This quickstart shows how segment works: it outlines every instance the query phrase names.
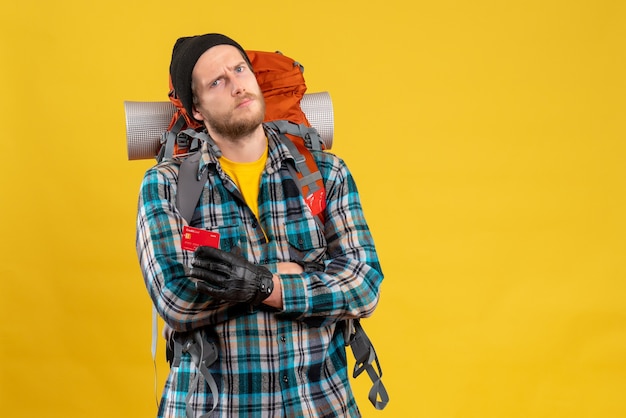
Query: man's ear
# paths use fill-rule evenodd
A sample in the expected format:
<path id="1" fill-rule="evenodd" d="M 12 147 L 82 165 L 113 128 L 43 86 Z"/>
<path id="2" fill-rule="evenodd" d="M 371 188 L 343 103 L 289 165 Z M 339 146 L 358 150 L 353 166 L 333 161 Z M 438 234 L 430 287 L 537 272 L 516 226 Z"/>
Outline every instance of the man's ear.
<path id="1" fill-rule="evenodd" d="M 192 105 L 192 115 L 195 119 L 200 121 L 204 121 L 204 117 L 203 116 L 197 109 L 195 105 Z"/>

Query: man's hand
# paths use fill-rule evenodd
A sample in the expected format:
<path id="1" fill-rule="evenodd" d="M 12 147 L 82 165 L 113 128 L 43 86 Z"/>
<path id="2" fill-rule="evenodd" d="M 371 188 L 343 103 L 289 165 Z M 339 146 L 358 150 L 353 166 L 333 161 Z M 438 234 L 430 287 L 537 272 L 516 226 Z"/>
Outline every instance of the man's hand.
<path id="1" fill-rule="evenodd" d="M 196 288 L 201 292 L 206 293 L 215 298 L 227 301 L 249 303 L 257 305 L 267 298 L 273 291 L 272 273 L 265 267 L 253 264 L 238 254 L 226 252 L 212 247 L 200 246 L 195 251 L 190 276 L 197 279 Z"/>

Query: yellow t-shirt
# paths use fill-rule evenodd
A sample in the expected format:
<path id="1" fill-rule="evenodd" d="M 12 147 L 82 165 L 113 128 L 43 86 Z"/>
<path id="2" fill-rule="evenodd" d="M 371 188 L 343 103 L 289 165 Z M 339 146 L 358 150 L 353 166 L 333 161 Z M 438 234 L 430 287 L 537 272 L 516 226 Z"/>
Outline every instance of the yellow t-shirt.
<path id="1" fill-rule="evenodd" d="M 222 156 L 220 159 L 221 166 L 224 171 L 234 182 L 241 193 L 244 199 L 258 220 L 259 219 L 258 198 L 261 176 L 267 160 L 268 153 L 267 148 L 262 156 L 256 161 L 248 163 L 242 163 L 234 162 Z"/>

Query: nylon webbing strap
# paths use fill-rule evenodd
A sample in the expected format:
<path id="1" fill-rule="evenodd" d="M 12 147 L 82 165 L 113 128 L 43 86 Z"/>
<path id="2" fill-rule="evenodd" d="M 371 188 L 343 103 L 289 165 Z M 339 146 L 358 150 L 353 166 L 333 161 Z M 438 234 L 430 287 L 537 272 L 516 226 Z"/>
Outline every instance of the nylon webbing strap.
<path id="1" fill-rule="evenodd" d="M 299 180 L 305 185 L 309 185 L 309 189 L 311 192 L 317 190 L 318 188 L 317 183 L 315 183 L 319 180 L 322 180 L 322 177 L 319 171 L 317 171 L 304 176 Z"/>
<path id="2" fill-rule="evenodd" d="M 198 172 L 199 162 L 202 156 L 200 152 L 196 152 L 184 160 L 181 164 L 179 169 L 178 188 L 176 195 L 176 206 L 183 217 L 189 224 L 191 220 L 203 188 L 208 176 L 208 169 L 203 170 L 201 177 L 198 179 Z"/>
<path id="3" fill-rule="evenodd" d="M 277 130 L 280 134 L 288 134 L 300 137 L 304 140 L 309 149 L 316 150 L 322 150 L 322 145 L 323 141 L 318 131 L 313 127 L 309 127 L 303 124 L 297 124 L 284 120 L 278 120 L 265 123 Z"/>
<path id="4" fill-rule="evenodd" d="M 158 371 L 156 357 L 157 348 L 158 326 L 158 313 L 155 306 L 153 304 L 152 311 L 152 329 L 151 352 L 153 361 L 154 371 L 154 388 L 156 404 L 158 409 L 159 402 L 157 393 L 158 393 L 157 385 L 158 383 Z"/>
<path id="5" fill-rule="evenodd" d="M 171 130 L 169 130 L 163 133 L 161 143 L 163 145 L 157 156 L 157 161 L 161 162 L 160 161 L 172 159 L 174 152 L 176 141 L 177 136 L 180 131 L 185 124 L 185 120 L 183 116 L 179 116 Z"/>
<path id="6" fill-rule="evenodd" d="M 359 320 L 351 320 L 354 332 L 348 343 L 350 346 L 356 361 L 353 373 L 354 378 L 358 377 L 363 371 L 367 371 L 368 374 L 373 383 L 373 385 L 369 392 L 368 398 L 374 407 L 379 410 L 384 409 L 389 400 L 389 396 L 382 382 L 382 371 L 374 347 L 361 326 Z M 375 370 L 372 363 L 377 365 Z M 351 326 L 347 323 L 346 326 Z"/>
<path id="7" fill-rule="evenodd" d="M 313 214 L 320 218 L 321 226 L 324 222 L 324 211 L 326 207 L 326 193 L 323 180 L 316 162 L 311 153 L 311 150 L 322 150 L 322 140 L 316 129 L 303 124 L 297 124 L 284 120 L 265 122 L 269 128 L 277 132 L 281 142 L 287 146 L 296 164 L 296 169 L 294 179 L 298 179 L 297 183 L 304 199 Z"/>
<path id="8" fill-rule="evenodd" d="M 302 195 L 302 185 L 299 178 L 298 177 L 296 170 L 291 164 L 286 164 L 287 167 L 293 179 L 301 193 Z M 324 223 L 323 218 L 322 220 L 320 216 L 314 216 L 316 223 L 322 231 L 323 229 L 324 231 Z"/>
<path id="9" fill-rule="evenodd" d="M 217 346 L 213 342 L 208 340 L 202 331 L 197 330 L 192 333 L 183 333 L 185 334 L 174 333 L 173 341 L 174 357 L 172 363 L 172 367 L 177 367 L 180 361 L 180 354 L 187 353 L 191 355 L 194 364 L 200 372 L 189 386 L 195 388 L 188 391 L 186 398 L 186 414 L 188 418 L 195 417 L 191 401 L 190 403 L 191 398 L 197 390 L 199 379 L 203 378 L 209 386 L 213 400 L 213 404 L 211 410 L 199 418 L 209 417 L 218 404 L 219 392 L 217 384 L 210 372 L 209 367 L 217 360 L 218 356 Z"/>
<path id="10" fill-rule="evenodd" d="M 306 159 L 290 139 L 282 135 L 280 135 L 281 140 L 288 148 L 290 152 L 294 157 L 297 171 L 301 175 L 296 177 L 300 182 L 301 187 L 299 188 L 304 192 L 303 186 L 308 186 L 310 194 L 319 188 L 315 182 L 322 179 L 321 174 L 317 171 L 313 173 L 311 171 L 306 163 Z"/>

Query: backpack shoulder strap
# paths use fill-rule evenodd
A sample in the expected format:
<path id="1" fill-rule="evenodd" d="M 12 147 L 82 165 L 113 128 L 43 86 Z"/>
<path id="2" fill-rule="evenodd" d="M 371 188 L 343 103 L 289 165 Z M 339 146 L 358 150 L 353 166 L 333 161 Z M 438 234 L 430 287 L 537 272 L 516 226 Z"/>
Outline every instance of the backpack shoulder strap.
<path id="1" fill-rule="evenodd" d="M 300 150 L 293 141 L 285 135 L 280 135 L 281 142 L 286 145 L 295 159 L 295 167 L 289 164 L 287 166 L 298 187 L 300 192 L 322 230 L 325 222 L 324 214 L 324 210 L 326 206 L 326 195 L 322 176 L 318 169 L 313 157 L 307 149 Z M 311 172 L 310 161 L 315 165 L 314 170 Z"/>
<path id="2" fill-rule="evenodd" d="M 307 146 L 301 141 L 292 141 L 283 130 L 278 133 L 282 143 L 286 145 L 295 160 L 295 173 L 292 166 L 289 167 L 300 191 L 311 211 L 315 215 L 319 225 L 323 228 L 324 222 L 323 214 L 326 204 L 326 197 L 323 180 L 316 163 Z M 176 205 L 183 218 L 190 223 L 201 194 L 204 185 L 208 177 L 208 170 L 204 170 L 198 178 L 198 170 L 202 152 L 198 150 L 187 157 L 180 163 L 176 200 Z M 297 131 L 309 136 L 318 135 L 315 129 L 302 125 Z M 321 139 L 310 142 L 317 142 L 318 146 Z M 300 126 L 288 122 L 289 125 Z M 289 132 L 296 132 L 294 129 Z"/>
<path id="3" fill-rule="evenodd" d="M 198 175 L 198 170 L 201 157 L 201 151 L 196 151 L 180 163 L 179 174 L 177 186 L 176 201 L 176 205 L 179 211 L 188 224 L 190 223 L 204 186 L 208 177 L 208 170 L 204 170 L 199 178 Z"/>
<path id="4" fill-rule="evenodd" d="M 288 167 L 307 205 L 315 216 L 322 230 L 325 222 L 324 215 L 324 210 L 326 207 L 326 194 L 323 179 L 316 162 L 311 153 L 311 150 L 322 150 L 322 140 L 319 134 L 315 128 L 282 120 L 280 121 L 265 122 L 268 126 L 276 131 L 282 143 L 287 147 L 294 158 L 295 164 L 295 168 L 290 165 Z"/>
<path id="5" fill-rule="evenodd" d="M 190 128 L 180 131 L 181 128 L 184 124 L 184 117 L 180 115 L 176 122 L 172 123 L 172 128 L 164 133 L 162 141 L 163 145 L 157 159 L 159 161 L 173 159 L 175 153 L 175 149 L 180 150 L 186 150 L 187 154 L 181 154 L 179 151 L 178 158 L 185 157 L 180 164 L 177 184 L 176 205 L 184 219 L 190 224 L 204 185 L 208 177 L 208 170 L 203 170 L 199 178 L 198 175 L 199 166 L 202 155 L 201 149 L 203 141 L 207 143 L 218 156 L 222 153 L 205 131 L 199 131 Z"/>

